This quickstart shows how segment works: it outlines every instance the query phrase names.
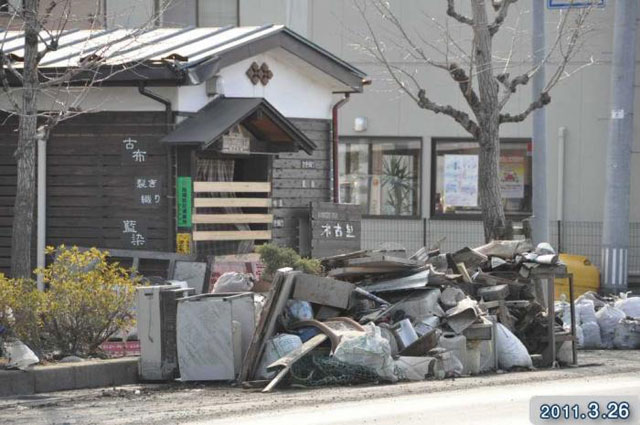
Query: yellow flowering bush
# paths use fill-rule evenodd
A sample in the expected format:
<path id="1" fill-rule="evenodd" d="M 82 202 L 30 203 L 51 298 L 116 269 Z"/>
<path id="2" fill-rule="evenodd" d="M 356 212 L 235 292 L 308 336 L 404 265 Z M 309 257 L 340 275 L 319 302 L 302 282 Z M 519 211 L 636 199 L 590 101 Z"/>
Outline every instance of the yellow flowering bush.
<path id="1" fill-rule="evenodd" d="M 38 352 L 42 347 L 44 338 L 42 316 L 46 302 L 46 296 L 44 292 L 38 290 L 34 281 L 26 279 L 10 279 L 0 273 L 0 327 L 11 336 L 16 337 Z"/>
<path id="2" fill-rule="evenodd" d="M 54 259 L 46 268 L 37 270 L 36 273 L 42 273 L 47 288 L 43 320 L 44 333 L 52 346 L 64 354 L 72 354 L 83 355 L 95 353 L 99 345 L 119 330 L 128 328 L 134 324 L 133 310 L 136 286 L 141 282 L 141 276 L 133 276 L 132 270 L 124 268 L 117 263 L 107 261 L 108 253 L 94 248 L 82 252 L 76 247 L 68 248 L 61 246 L 57 248 L 47 247 L 47 253 L 54 255 Z"/>

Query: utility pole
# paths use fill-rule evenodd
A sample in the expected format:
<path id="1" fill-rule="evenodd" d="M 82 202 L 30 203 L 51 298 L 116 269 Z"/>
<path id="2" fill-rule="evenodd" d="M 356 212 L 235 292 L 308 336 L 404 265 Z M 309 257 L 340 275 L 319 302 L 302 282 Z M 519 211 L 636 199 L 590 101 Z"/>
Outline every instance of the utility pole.
<path id="1" fill-rule="evenodd" d="M 638 1 L 619 0 L 615 2 L 615 13 L 611 83 L 611 106 L 606 163 L 606 178 L 602 246 L 602 292 L 606 294 L 624 292 L 628 287 L 628 257 L 629 235 L 630 195 L 631 176 L 630 169 L 630 160 L 633 141 L 633 129 L 634 89 L 636 66 L 636 36 Z"/>
<path id="2" fill-rule="evenodd" d="M 534 111 L 532 115 L 533 122 L 532 141 L 533 152 L 532 171 L 532 207 L 533 211 L 532 238 L 535 244 L 549 241 L 549 222 L 547 188 L 547 154 L 546 131 L 546 108 L 541 108 Z M 533 77 L 532 86 L 532 98 L 537 99 L 544 88 L 545 82 L 545 23 L 544 19 L 545 1 L 532 0 L 532 53 L 534 65 L 537 69 Z"/>

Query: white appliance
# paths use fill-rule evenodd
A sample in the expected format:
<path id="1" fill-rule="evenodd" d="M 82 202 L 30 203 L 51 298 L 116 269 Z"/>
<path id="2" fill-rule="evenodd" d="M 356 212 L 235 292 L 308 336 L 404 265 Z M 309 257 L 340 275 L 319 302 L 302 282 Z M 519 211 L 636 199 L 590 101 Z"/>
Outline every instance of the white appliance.
<path id="1" fill-rule="evenodd" d="M 193 294 L 193 289 L 170 285 L 161 286 L 150 286 L 137 288 L 137 327 L 140 344 L 141 356 L 139 362 L 139 374 L 142 380 L 153 381 L 175 379 L 178 373 L 176 338 L 177 299 Z"/>
<path id="2" fill-rule="evenodd" d="M 177 320 L 177 347 L 180 378 L 184 381 L 205 381 L 234 380 L 242 368 L 242 361 L 251 342 L 255 327 L 254 293 L 241 293 L 239 294 L 206 294 L 178 299 Z"/>

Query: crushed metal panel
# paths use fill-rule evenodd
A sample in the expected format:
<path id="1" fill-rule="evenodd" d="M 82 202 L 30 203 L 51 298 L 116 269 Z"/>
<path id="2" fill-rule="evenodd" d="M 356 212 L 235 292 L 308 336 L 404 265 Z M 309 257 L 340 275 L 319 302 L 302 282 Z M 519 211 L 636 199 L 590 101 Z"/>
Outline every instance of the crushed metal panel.
<path id="1" fill-rule="evenodd" d="M 341 309 L 347 309 L 350 301 L 351 295 L 354 289 L 354 285 L 349 283 L 333 279 L 305 274 L 296 275 L 295 282 L 295 286 L 292 298 Z"/>

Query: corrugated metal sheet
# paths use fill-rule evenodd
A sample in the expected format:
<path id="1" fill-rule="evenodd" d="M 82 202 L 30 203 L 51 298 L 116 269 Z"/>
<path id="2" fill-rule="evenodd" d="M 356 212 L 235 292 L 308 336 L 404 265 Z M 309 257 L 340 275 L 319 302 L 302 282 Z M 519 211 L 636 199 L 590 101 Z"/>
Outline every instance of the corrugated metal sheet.
<path id="1" fill-rule="evenodd" d="M 100 30 L 73 30 L 62 32 L 57 49 L 46 54 L 40 65 L 40 69 L 57 68 L 73 68 L 81 66 L 83 61 L 90 57 L 99 57 L 103 66 L 114 66 L 141 63 L 160 63 L 167 62 L 176 63 L 181 68 L 188 68 L 204 61 L 263 38 L 282 32 L 307 45 L 356 75 L 365 76 L 362 72 L 281 25 L 267 25 L 259 27 L 190 28 L 120 29 Z M 20 31 L 1 31 L 0 36 L 0 49 L 14 60 L 14 68 L 21 68 L 24 54 L 23 38 Z M 42 32 L 39 49 L 45 50 L 44 40 L 49 40 L 49 34 Z"/>

